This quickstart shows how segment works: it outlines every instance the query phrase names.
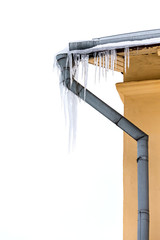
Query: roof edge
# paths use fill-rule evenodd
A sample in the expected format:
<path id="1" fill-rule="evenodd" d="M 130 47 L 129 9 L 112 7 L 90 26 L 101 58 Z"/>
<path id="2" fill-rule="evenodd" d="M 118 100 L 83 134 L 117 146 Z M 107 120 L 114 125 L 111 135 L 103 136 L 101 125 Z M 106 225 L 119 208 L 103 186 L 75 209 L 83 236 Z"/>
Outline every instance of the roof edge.
<path id="1" fill-rule="evenodd" d="M 129 41 L 137 41 L 149 39 L 156 38 L 160 38 L 160 29 L 154 29 L 156 30 L 151 30 L 134 32 L 122 34 L 114 35 L 106 37 L 98 38 L 93 38 L 93 39 L 89 41 L 73 42 L 69 43 L 69 50 L 71 51 L 78 50 L 82 50 L 87 49 L 100 45 L 111 43 L 115 43 Z"/>

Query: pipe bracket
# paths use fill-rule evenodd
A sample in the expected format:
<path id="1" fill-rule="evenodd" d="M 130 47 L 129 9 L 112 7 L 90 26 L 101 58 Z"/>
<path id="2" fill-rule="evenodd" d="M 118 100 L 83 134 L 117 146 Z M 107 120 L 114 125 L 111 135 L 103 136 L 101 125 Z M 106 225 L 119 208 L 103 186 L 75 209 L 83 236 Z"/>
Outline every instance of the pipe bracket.
<path id="1" fill-rule="evenodd" d="M 142 214 L 141 213 L 143 214 L 144 213 L 149 215 L 149 211 L 144 209 L 140 209 L 142 210 L 138 210 L 138 213 Z"/>
<path id="2" fill-rule="evenodd" d="M 148 157 L 144 156 L 141 156 L 137 158 L 137 163 L 140 161 L 144 161 L 148 162 Z"/>

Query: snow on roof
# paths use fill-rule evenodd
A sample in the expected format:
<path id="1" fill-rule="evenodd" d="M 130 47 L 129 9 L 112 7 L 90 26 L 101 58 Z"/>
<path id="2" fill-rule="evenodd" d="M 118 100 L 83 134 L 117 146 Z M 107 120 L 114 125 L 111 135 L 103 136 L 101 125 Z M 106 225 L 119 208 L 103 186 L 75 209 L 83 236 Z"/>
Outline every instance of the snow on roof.
<path id="1" fill-rule="evenodd" d="M 152 38 L 143 40 L 135 41 L 128 41 L 112 43 L 102 44 L 91 48 L 80 50 L 73 50 L 68 52 L 72 53 L 87 54 L 95 52 L 106 51 L 104 50 L 120 49 L 127 48 L 127 47 L 131 48 L 132 47 L 147 46 L 151 45 L 160 44 L 160 37 L 158 38 Z"/>

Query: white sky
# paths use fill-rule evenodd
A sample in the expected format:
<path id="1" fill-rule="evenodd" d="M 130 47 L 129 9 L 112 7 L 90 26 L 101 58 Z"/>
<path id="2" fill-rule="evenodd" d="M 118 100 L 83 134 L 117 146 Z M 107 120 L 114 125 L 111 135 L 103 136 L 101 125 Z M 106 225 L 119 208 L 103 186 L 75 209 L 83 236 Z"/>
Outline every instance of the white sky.
<path id="1" fill-rule="evenodd" d="M 68 142 L 63 113 L 61 109 L 57 76 L 53 71 L 53 61 L 55 53 L 65 48 L 69 41 L 87 40 L 92 38 L 127 32 L 159 28 L 159 1 L 152 1 L 150 5 L 145 1 L 101 1 L 95 2 L 82 0 L 78 2 L 72 0 L 66 1 L 33 0 L 21 1 L 1 0 L 0 5 L 0 145 L 0 240 L 73 240 L 122 239 L 122 204 L 123 200 L 122 183 L 122 132 L 115 126 L 93 109 L 83 103 L 79 107 L 77 146 L 72 154 L 68 155 Z M 98 96 L 106 101 L 119 111 L 123 113 L 123 106 L 114 86 L 116 81 L 122 81 L 122 76 L 116 75 L 109 79 L 107 84 L 93 86 L 90 82 L 90 87 Z"/>

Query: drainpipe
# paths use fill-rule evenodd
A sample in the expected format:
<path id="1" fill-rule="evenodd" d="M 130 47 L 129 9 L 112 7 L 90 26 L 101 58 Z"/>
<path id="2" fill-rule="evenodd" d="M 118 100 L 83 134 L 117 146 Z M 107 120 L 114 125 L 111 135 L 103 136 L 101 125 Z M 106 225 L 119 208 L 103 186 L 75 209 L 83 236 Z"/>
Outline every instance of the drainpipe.
<path id="1" fill-rule="evenodd" d="M 149 190 L 148 181 L 149 183 L 148 174 L 148 137 L 146 134 L 146 136 L 137 140 L 137 145 L 138 149 L 137 150 L 138 156 L 137 160 L 138 168 L 138 240 L 148 240 L 149 238 Z"/>
<path id="2" fill-rule="evenodd" d="M 138 223 L 137 240 L 149 240 L 149 196 L 148 173 L 148 135 L 141 130 L 127 119 L 112 108 L 97 97 L 88 90 L 85 91 L 83 86 L 73 79 L 72 85 L 70 87 L 70 76 L 69 65 L 67 62 L 67 54 L 58 54 L 57 57 L 57 61 L 60 67 L 61 71 L 61 75 L 63 83 L 67 86 L 67 88 L 83 100 L 84 100 L 84 94 L 86 94 L 85 101 L 103 115 L 115 124 L 133 138 L 137 141 L 137 153 L 138 187 Z"/>

